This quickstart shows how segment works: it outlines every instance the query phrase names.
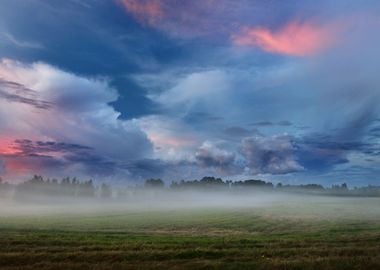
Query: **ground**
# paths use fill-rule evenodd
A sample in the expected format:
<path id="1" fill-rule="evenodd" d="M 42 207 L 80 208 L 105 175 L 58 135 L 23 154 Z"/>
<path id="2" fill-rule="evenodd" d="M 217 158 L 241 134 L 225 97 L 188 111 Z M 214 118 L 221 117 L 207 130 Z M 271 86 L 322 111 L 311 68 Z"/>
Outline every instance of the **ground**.
<path id="1" fill-rule="evenodd" d="M 98 210 L 96 208 L 73 211 L 61 208 L 45 208 L 50 211 L 28 211 L 33 208 L 27 208 L 21 213 L 4 206 L 0 216 L 0 269 L 135 269 L 380 269 L 380 198 L 307 198 L 300 200 L 279 201 L 259 206 L 248 205 L 227 207 L 223 206 L 184 208 L 115 207 L 114 205 Z"/>

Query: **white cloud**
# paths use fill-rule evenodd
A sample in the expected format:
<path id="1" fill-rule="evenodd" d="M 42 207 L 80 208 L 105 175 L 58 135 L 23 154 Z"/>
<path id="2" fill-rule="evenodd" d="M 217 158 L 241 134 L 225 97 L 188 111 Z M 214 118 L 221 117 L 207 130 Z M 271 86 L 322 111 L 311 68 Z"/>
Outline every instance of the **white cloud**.
<path id="1" fill-rule="evenodd" d="M 224 71 L 218 70 L 209 70 L 206 71 L 191 73 L 182 78 L 175 86 L 163 92 L 156 96 L 152 95 L 152 98 L 163 106 L 170 110 L 175 109 L 180 109 L 183 113 L 192 110 L 205 110 L 209 111 L 213 109 L 220 109 L 220 105 L 225 101 L 226 96 L 230 89 L 230 84 L 228 76 Z"/>
<path id="2" fill-rule="evenodd" d="M 44 47 L 41 43 L 33 42 L 32 41 L 20 40 L 10 33 L 6 32 L 1 32 L 0 34 L 0 38 L 7 44 L 21 48 L 28 49 L 43 49 Z"/>
<path id="3" fill-rule="evenodd" d="M 26 64 L 4 58 L 0 63 L 0 87 L 7 95 L 12 94 L 19 98 L 10 99 L 0 95 L 0 139 L 10 141 L 16 139 L 28 139 L 36 141 L 52 141 L 79 144 L 93 148 L 96 154 L 107 160 L 118 162 L 150 157 L 152 153 L 152 145 L 146 135 L 134 121 L 126 121 L 118 120 L 119 113 L 114 110 L 108 103 L 117 99 L 117 92 L 108 86 L 107 81 L 103 79 L 83 78 L 43 63 Z M 49 108 L 39 108 L 34 105 L 34 101 L 43 101 L 49 104 Z M 21 99 L 26 95 L 30 95 L 30 100 Z"/>

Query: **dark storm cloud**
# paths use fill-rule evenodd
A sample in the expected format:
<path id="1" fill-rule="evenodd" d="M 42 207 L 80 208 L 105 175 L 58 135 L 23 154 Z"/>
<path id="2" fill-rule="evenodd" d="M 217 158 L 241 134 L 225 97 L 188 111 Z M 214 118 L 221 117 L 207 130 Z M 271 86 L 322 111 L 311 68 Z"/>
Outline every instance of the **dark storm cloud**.
<path id="1" fill-rule="evenodd" d="M 91 176 L 111 176 L 115 174 L 118 168 L 118 164 L 114 161 L 108 160 L 102 156 L 94 153 L 90 151 L 80 152 L 69 153 L 65 156 L 65 160 L 69 165 L 82 164 L 86 173 Z"/>
<path id="2" fill-rule="evenodd" d="M 243 168 L 236 163 L 236 154 L 227 150 L 223 149 L 215 144 L 209 142 L 205 142 L 201 147 L 199 147 L 195 154 L 195 158 L 198 165 L 204 168 L 211 168 L 215 169 L 219 173 L 226 174 L 228 175 L 240 173 Z"/>
<path id="3" fill-rule="evenodd" d="M 12 154 L 2 155 L 6 160 L 20 163 L 27 163 L 29 168 L 37 170 L 34 173 L 40 173 L 42 168 L 42 170 L 49 173 L 58 169 L 66 169 L 78 165 L 82 166 L 87 175 L 106 176 L 113 175 L 117 168 L 116 162 L 108 160 L 95 152 L 93 148 L 86 146 L 75 144 L 61 142 L 47 141 L 34 141 L 25 139 L 23 140 L 15 140 L 12 147 L 14 151 Z"/>
<path id="4" fill-rule="evenodd" d="M 159 159 L 150 159 L 146 159 L 136 160 L 119 164 L 121 168 L 127 170 L 132 180 L 141 180 L 149 178 L 156 178 L 160 177 L 166 180 L 177 180 L 181 179 L 202 177 L 204 176 L 202 170 L 200 170 L 198 165 L 194 162 L 186 160 L 171 161 L 167 161 Z"/>
<path id="5" fill-rule="evenodd" d="M 93 148 L 86 146 L 76 144 L 48 141 L 46 142 L 40 141 L 24 140 L 15 140 L 13 147 L 16 153 L 2 156 L 10 161 L 10 159 L 24 163 L 29 163 L 31 168 L 36 168 L 37 171 L 41 168 L 46 169 L 46 172 L 53 171 L 59 169 L 66 169 L 72 166 L 81 166 L 86 175 L 93 176 L 112 176 L 121 171 L 130 175 L 130 177 L 139 179 L 143 178 L 160 177 L 167 176 L 169 171 L 173 174 L 180 168 L 184 166 L 195 165 L 186 161 L 174 162 L 168 162 L 158 159 L 144 159 L 127 162 L 122 161 L 108 160 L 104 156 L 97 154 Z"/>
<path id="6" fill-rule="evenodd" d="M 231 144 L 231 141 L 222 145 L 217 146 L 209 142 L 204 143 L 197 151 L 195 155 L 196 160 L 199 165 L 204 168 L 213 168 L 220 173 L 231 174 L 239 174 L 243 173 L 251 175 L 264 174 L 281 175 L 302 172 L 314 172 L 330 170 L 341 164 L 345 164 L 349 162 L 348 157 L 349 153 L 366 153 L 374 156 L 377 148 L 375 144 L 356 142 L 342 142 L 334 141 L 330 135 L 314 134 L 303 137 L 295 137 L 287 135 L 273 136 L 266 136 L 257 134 L 256 136 L 243 138 L 240 143 Z"/>
<path id="7" fill-rule="evenodd" d="M 0 86 L 3 87 L 10 89 L 15 91 L 15 93 L 20 94 L 28 94 L 30 95 L 35 94 L 35 91 L 31 89 L 26 87 L 23 85 L 19 83 L 5 80 L 0 78 Z"/>
<path id="8" fill-rule="evenodd" d="M 154 177 L 160 177 L 164 176 L 167 170 L 170 166 L 169 164 L 161 160 L 157 159 L 141 159 L 143 160 L 139 160 L 131 162 L 122 166 L 126 169 L 134 176 L 147 178 Z"/>
<path id="9" fill-rule="evenodd" d="M 0 78 L 0 98 L 6 99 L 11 102 L 16 102 L 26 104 L 34 107 L 38 109 L 49 109 L 54 105 L 50 102 L 38 99 L 38 95 L 34 90 L 30 89 L 19 83 L 10 81 L 4 80 Z"/>
<path id="10" fill-rule="evenodd" d="M 325 171 L 333 168 L 338 165 L 342 164 L 349 163 L 348 155 L 354 153 L 359 153 L 370 155 L 374 155 L 379 148 L 377 143 L 369 141 L 363 142 L 361 140 L 353 141 L 342 141 L 339 137 L 325 134 L 310 134 L 301 138 L 294 139 L 296 147 L 296 151 L 295 152 L 299 160 L 301 165 L 310 170 L 320 170 Z"/>
<path id="11" fill-rule="evenodd" d="M 262 137 L 257 136 L 255 137 L 245 138 L 242 142 L 240 149 L 241 154 L 243 155 L 246 161 L 246 165 L 251 174 L 285 174 L 294 172 L 303 171 L 304 169 L 299 163 L 295 154 L 295 147 L 290 137 L 286 136 Z"/>
<path id="12" fill-rule="evenodd" d="M 78 153 L 93 150 L 91 147 L 84 146 L 76 144 L 71 144 L 62 142 L 46 141 L 47 142 L 39 141 L 33 141 L 25 139 L 23 140 L 14 140 L 14 149 L 18 151 L 23 155 L 28 155 L 36 153 L 47 153 L 51 152 L 62 153 Z"/>

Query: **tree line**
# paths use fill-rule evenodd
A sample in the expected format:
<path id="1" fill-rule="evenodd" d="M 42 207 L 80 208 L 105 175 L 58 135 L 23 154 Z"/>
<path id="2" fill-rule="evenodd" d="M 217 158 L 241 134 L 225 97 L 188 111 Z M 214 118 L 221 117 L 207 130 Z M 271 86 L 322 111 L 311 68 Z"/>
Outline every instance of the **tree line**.
<path id="1" fill-rule="evenodd" d="M 54 179 L 45 179 L 41 176 L 35 174 L 32 178 L 24 182 L 17 184 L 10 184 L 0 179 L 0 195 L 5 196 L 11 194 L 17 200 L 29 199 L 31 197 L 42 197 L 46 196 L 55 198 L 66 197 L 89 198 L 99 197 L 102 198 L 110 198 L 112 195 L 112 189 L 110 185 L 103 183 L 99 186 L 96 186 L 92 180 L 81 181 L 74 177 L 74 178 L 65 177 L 60 180 Z"/>
<path id="2" fill-rule="evenodd" d="M 206 191 L 215 192 L 219 191 L 238 192 L 251 192 L 255 191 L 270 192 L 283 192 L 313 194 L 343 196 L 363 196 L 380 197 L 380 186 L 370 186 L 349 188 L 346 183 L 329 187 L 325 187 L 319 184 L 307 184 L 293 185 L 278 183 L 275 186 L 273 183 L 257 179 L 252 179 L 236 181 L 226 180 L 214 177 L 204 177 L 199 180 L 186 180 L 174 181 L 169 185 L 165 185 L 164 181 L 160 179 L 147 179 L 143 185 L 139 185 L 122 188 L 113 188 L 111 185 L 103 183 L 97 186 L 92 180 L 81 181 L 76 178 L 71 178 L 67 177 L 60 180 L 54 179 L 44 179 L 42 176 L 36 175 L 24 182 L 17 184 L 11 184 L 4 181 L 0 178 L 0 196 L 5 196 L 11 194 L 16 199 L 27 199 L 30 197 L 42 197 L 47 196 L 57 198 L 65 197 L 88 198 L 100 198 L 123 197 L 139 192 L 150 191 L 183 191 L 187 190 L 196 191 Z"/>

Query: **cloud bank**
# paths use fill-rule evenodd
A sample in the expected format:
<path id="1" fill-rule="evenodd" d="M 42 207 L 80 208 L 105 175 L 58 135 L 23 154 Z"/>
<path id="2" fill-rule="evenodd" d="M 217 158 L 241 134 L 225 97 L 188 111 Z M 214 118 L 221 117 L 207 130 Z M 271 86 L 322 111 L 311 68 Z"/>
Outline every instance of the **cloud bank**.
<path id="1" fill-rule="evenodd" d="M 261 177 L 271 180 L 334 182 L 342 179 L 358 183 L 374 183 L 379 180 L 380 149 L 379 144 L 380 113 L 377 105 L 380 101 L 378 67 L 380 61 L 378 29 L 380 5 L 374 1 L 340 1 L 320 0 L 317 5 L 311 1 L 264 1 L 196 0 L 192 1 L 158 0 L 128 0 L 100 1 L 48 1 L 10 1 L 3 3 L 0 12 L 0 100 L 0 170 L 3 178 L 23 179 L 34 173 L 56 176 L 81 176 L 123 181 L 157 177 L 167 180 L 189 179 L 211 175 L 231 178 Z M 39 10 L 39 16 L 24 16 Z"/>
<path id="2" fill-rule="evenodd" d="M 0 93 L 2 93 L 0 101 L 1 158 L 4 164 L 5 171 L 11 174 L 50 173 L 60 172 L 60 174 L 76 172 L 87 175 L 96 174 L 100 172 L 97 167 L 108 166 L 107 171 L 112 172 L 117 169 L 117 164 L 126 160 L 132 160 L 144 158 L 152 152 L 152 145 L 148 138 L 133 121 L 118 121 L 119 114 L 108 104 L 117 98 L 117 94 L 114 89 L 110 88 L 105 80 L 84 78 L 66 72 L 41 62 L 30 64 L 25 64 L 4 58 L 0 63 Z M 56 171 L 57 165 L 61 169 Z"/>
<path id="3" fill-rule="evenodd" d="M 245 27 L 239 34 L 231 36 L 233 43 L 240 46 L 250 46 L 257 47 L 263 50 L 271 53 L 288 55 L 293 56 L 306 56 L 315 54 L 331 46 L 336 42 L 337 36 L 337 27 L 333 25 L 322 26 L 318 26 L 308 22 L 300 23 L 302 22 L 293 21 L 295 22 L 290 22 L 280 28 L 279 30 L 273 31 L 264 27 Z"/>

